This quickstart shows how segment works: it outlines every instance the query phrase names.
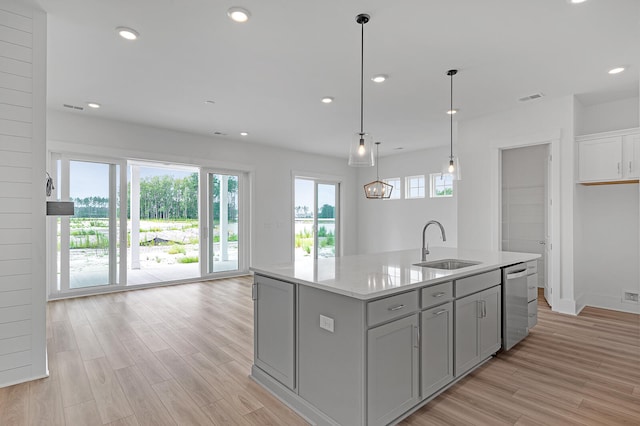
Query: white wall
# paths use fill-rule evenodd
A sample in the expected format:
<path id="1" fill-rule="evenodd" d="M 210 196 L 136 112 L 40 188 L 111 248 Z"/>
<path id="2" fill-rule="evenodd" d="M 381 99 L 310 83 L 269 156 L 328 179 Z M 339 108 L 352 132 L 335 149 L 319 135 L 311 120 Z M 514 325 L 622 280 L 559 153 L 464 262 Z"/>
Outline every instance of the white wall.
<path id="1" fill-rule="evenodd" d="M 71 112 L 49 111 L 47 123 L 49 150 L 59 150 L 132 159 L 141 159 L 175 163 L 221 167 L 249 171 L 253 177 L 252 200 L 252 264 L 266 264 L 289 262 L 292 255 L 292 170 L 318 175 L 334 176 L 342 180 L 342 196 L 343 202 L 341 208 L 343 254 L 354 254 L 357 248 L 355 186 L 357 170 L 347 166 L 347 158 L 324 157 L 255 144 L 240 142 L 104 119 L 89 117 L 90 112 L 77 113 Z"/>
<path id="2" fill-rule="evenodd" d="M 499 212 L 498 149 L 547 142 L 552 139 L 559 140 L 558 162 L 560 166 L 559 199 L 553 201 L 560 214 L 560 223 L 554 234 L 560 239 L 553 250 L 559 250 L 559 263 L 555 265 L 559 271 L 560 293 L 554 308 L 562 312 L 575 313 L 573 265 L 573 241 L 574 157 L 573 96 L 556 99 L 543 99 L 517 105 L 501 113 L 461 122 L 459 126 L 459 141 L 460 157 L 464 164 L 464 178 L 459 185 L 458 214 L 458 244 L 460 248 L 477 249 L 499 249 Z"/>
<path id="3" fill-rule="evenodd" d="M 582 106 L 579 114 L 576 114 L 576 135 L 582 135 L 617 130 L 640 127 L 639 97 L 632 97 L 630 98 L 592 105 Z"/>
<path id="4" fill-rule="evenodd" d="M 0 6 L 0 124 L 0 387 L 43 377 L 48 374 L 46 359 L 46 325 L 45 250 L 44 243 L 45 221 L 45 122 L 46 46 L 46 17 L 44 13 L 10 0 L 4 0 Z"/>
<path id="5" fill-rule="evenodd" d="M 427 239 L 431 246 L 456 247 L 458 238 L 457 225 L 457 207 L 458 203 L 457 182 L 454 182 L 454 196 L 449 198 L 429 198 L 429 174 L 441 172 L 443 164 L 448 161 L 449 147 L 443 147 L 387 156 L 380 158 L 380 179 L 402 177 L 425 174 L 425 199 L 375 200 L 365 199 L 363 185 L 374 180 L 376 176 L 375 168 L 359 169 L 357 191 L 358 209 L 358 252 L 369 253 L 394 250 L 420 248 L 421 244 L 422 229 L 428 221 L 434 219 L 440 221 L 445 228 L 447 241 L 442 243 L 439 229 L 431 226 L 427 232 Z M 461 159 L 462 178 L 465 178 L 465 160 Z M 404 192 L 404 188 L 394 188 L 394 191 L 400 190 Z"/>

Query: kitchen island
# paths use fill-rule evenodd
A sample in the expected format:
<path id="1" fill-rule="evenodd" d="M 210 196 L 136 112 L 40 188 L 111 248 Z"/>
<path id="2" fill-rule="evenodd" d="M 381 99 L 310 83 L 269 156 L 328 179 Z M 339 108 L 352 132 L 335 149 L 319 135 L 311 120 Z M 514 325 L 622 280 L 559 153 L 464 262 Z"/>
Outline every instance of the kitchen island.
<path id="1" fill-rule="evenodd" d="M 419 249 L 374 254 L 321 259 L 305 259 L 284 265 L 254 266 L 254 362 L 250 376 L 315 425 L 393 425 L 412 413 L 494 355 L 502 346 L 502 268 L 536 259 L 537 254 L 461 250 L 449 248 L 433 248 L 426 261 L 454 259 L 468 261 L 469 266 L 449 270 L 418 266 L 420 255 Z"/>

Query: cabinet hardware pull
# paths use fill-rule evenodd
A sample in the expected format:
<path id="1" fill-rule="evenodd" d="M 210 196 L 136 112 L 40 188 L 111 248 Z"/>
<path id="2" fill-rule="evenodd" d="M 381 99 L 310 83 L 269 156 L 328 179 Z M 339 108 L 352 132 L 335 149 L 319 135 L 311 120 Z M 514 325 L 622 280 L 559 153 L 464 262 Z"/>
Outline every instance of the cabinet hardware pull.
<path id="1" fill-rule="evenodd" d="M 629 161 L 629 173 L 633 172 L 632 171 L 632 161 Z"/>
<path id="2" fill-rule="evenodd" d="M 535 289 L 537 287 L 533 286 L 531 286 L 527 288 L 531 289 Z"/>
<path id="3" fill-rule="evenodd" d="M 432 297 L 437 298 L 445 296 L 447 294 L 444 292 L 439 292 L 434 294 L 433 293 Z"/>
<path id="4" fill-rule="evenodd" d="M 536 316 L 536 314 L 530 314 L 529 317 L 531 318 Z"/>
<path id="5" fill-rule="evenodd" d="M 445 309 L 438 311 L 433 314 L 434 316 L 438 316 L 447 312 L 447 310 Z"/>
<path id="6" fill-rule="evenodd" d="M 487 317 L 486 306 L 486 302 L 484 299 L 482 302 L 483 314 L 483 318 L 486 318 Z"/>
<path id="7" fill-rule="evenodd" d="M 403 304 L 401 304 L 394 307 L 389 307 L 388 310 L 391 311 L 395 311 L 403 309 L 406 306 Z"/>
<path id="8" fill-rule="evenodd" d="M 254 284 L 252 286 L 252 300 L 257 300 L 257 286 L 258 285 Z"/>
<path id="9" fill-rule="evenodd" d="M 618 174 L 620 174 L 621 165 L 619 161 L 617 164 Z"/>
<path id="10" fill-rule="evenodd" d="M 416 332 L 416 342 L 414 346 L 414 348 L 419 348 L 420 344 L 420 328 L 415 326 L 411 326 L 415 328 Z"/>

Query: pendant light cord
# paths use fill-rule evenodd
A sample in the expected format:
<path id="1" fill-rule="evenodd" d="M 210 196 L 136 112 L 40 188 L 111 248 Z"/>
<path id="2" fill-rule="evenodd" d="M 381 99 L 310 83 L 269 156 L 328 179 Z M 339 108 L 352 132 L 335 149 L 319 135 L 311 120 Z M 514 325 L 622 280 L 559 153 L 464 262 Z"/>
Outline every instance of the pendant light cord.
<path id="1" fill-rule="evenodd" d="M 454 72 L 449 75 L 451 76 L 450 87 L 450 160 L 453 160 L 452 146 L 453 142 L 453 114 L 454 116 L 453 107 L 453 78 Z"/>
<path id="2" fill-rule="evenodd" d="M 363 127 L 363 90 L 364 72 L 363 68 L 364 60 L 364 26 L 365 22 L 364 19 L 361 23 L 361 118 L 360 122 L 361 126 L 360 132 L 361 138 L 364 134 Z"/>
<path id="3" fill-rule="evenodd" d="M 379 181 L 379 146 L 380 142 L 376 142 L 376 169 L 377 167 L 376 174 L 376 181 Z"/>

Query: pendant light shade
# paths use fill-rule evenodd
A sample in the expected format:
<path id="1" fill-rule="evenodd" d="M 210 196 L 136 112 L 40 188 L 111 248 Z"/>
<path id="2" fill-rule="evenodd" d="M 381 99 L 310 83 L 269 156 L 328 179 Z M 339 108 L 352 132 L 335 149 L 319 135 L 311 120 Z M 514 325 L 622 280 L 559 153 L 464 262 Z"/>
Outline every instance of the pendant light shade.
<path id="1" fill-rule="evenodd" d="M 450 108 L 448 112 L 450 119 L 450 152 L 449 161 L 443 166 L 442 173 L 451 175 L 453 180 L 461 180 L 460 162 L 458 157 L 454 157 L 453 152 L 453 116 L 457 112 L 453 107 L 453 76 L 457 74 L 458 70 L 453 69 L 446 72 L 449 77 L 450 75 Z"/>
<path id="2" fill-rule="evenodd" d="M 377 161 L 376 180 L 365 185 L 364 186 L 364 190 L 366 198 L 371 199 L 386 199 L 390 198 L 393 188 L 393 186 L 379 180 L 379 148 L 380 142 L 376 142 L 376 153 Z"/>
<path id="3" fill-rule="evenodd" d="M 364 26 L 370 19 L 369 14 L 358 14 L 355 21 L 361 26 L 361 64 L 360 87 L 360 130 L 355 136 L 351 144 L 350 149 L 348 165 L 356 167 L 370 167 L 374 165 L 374 160 L 371 141 L 372 137 L 363 130 L 364 102 L 363 94 L 364 76 Z"/>
<path id="4" fill-rule="evenodd" d="M 355 167 L 370 167 L 374 165 L 374 155 L 372 147 L 372 136 L 368 134 L 364 134 L 356 133 L 353 137 L 350 148 L 349 160 L 348 165 Z"/>

